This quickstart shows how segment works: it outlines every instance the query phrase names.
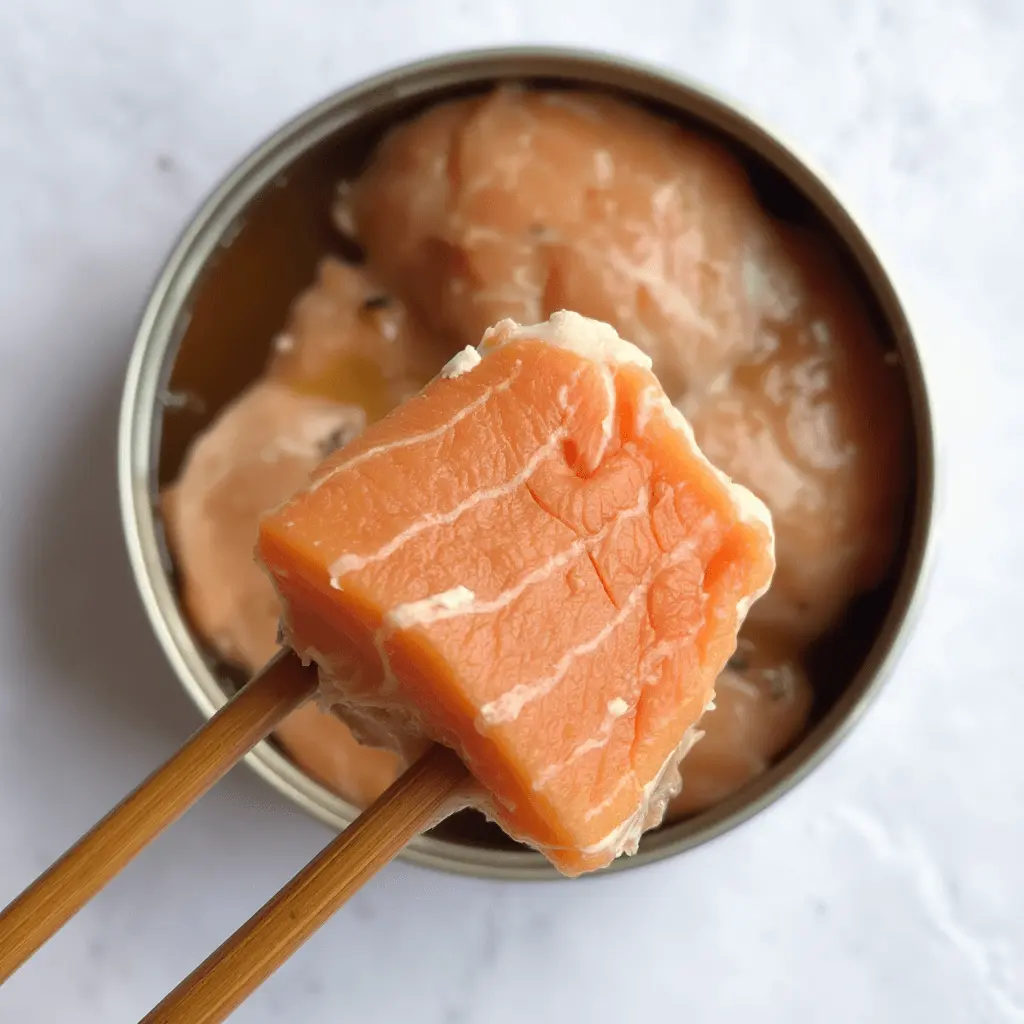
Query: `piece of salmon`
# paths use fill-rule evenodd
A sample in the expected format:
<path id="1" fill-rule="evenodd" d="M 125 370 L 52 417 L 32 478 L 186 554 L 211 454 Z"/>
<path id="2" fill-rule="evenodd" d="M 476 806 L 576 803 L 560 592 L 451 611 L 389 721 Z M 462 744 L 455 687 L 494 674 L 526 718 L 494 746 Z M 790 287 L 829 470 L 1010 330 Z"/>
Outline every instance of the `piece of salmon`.
<path id="1" fill-rule="evenodd" d="M 194 625 L 226 660 L 254 671 L 276 653 L 279 606 L 273 589 L 251 557 L 259 516 L 278 504 L 305 482 L 310 472 L 337 443 L 359 435 L 366 422 L 362 409 L 300 394 L 276 382 L 260 382 L 243 391 L 191 445 L 175 483 L 163 492 L 162 509 L 168 540 L 176 560 L 183 602 Z"/>
<path id="2" fill-rule="evenodd" d="M 362 409 L 296 393 L 279 383 L 266 381 L 254 384 L 224 409 L 191 446 L 176 482 L 165 491 L 162 503 L 168 541 L 175 558 L 183 601 L 193 624 L 223 659 L 254 673 L 276 653 L 280 607 L 273 586 L 251 557 L 260 515 L 280 504 L 308 480 L 309 474 L 327 452 L 361 433 L 366 419 Z M 362 807 L 384 791 L 402 769 L 400 760 L 393 752 L 358 745 L 345 724 L 311 704 L 287 716 L 274 735 L 298 765 L 341 796 Z"/>
<path id="3" fill-rule="evenodd" d="M 295 390 L 362 407 L 371 423 L 421 388 L 454 351 L 439 344 L 407 314 L 404 305 L 365 269 L 328 256 L 320 263 L 315 281 L 293 302 L 285 328 L 275 339 L 267 376 L 285 382 Z"/>
<path id="4" fill-rule="evenodd" d="M 427 388 L 319 466 L 308 486 L 261 522 L 257 552 L 281 596 L 286 637 L 298 653 L 321 667 L 322 698 L 377 743 L 421 735 L 456 748 L 486 793 L 485 810 L 512 836 L 535 846 L 567 875 L 595 869 L 636 846 L 641 831 L 657 823 L 678 782 L 677 764 L 688 747 L 748 608 L 768 588 L 774 564 L 770 518 L 761 501 L 720 474 L 701 454 L 683 417 L 668 401 L 645 356 L 605 325 L 563 312 L 538 327 L 519 327 L 507 320 L 488 332 L 479 350 L 461 352 Z"/>
<path id="5" fill-rule="evenodd" d="M 666 821 L 712 808 L 763 773 L 804 731 L 812 708 L 813 692 L 797 651 L 785 638 L 747 627 L 739 637 L 736 653 L 716 681 L 714 705 L 700 721 L 702 736 L 682 764 L 682 788 L 669 804 Z"/>
<path id="6" fill-rule="evenodd" d="M 806 233 L 780 228 L 772 234 L 764 263 L 788 267 L 786 287 L 772 286 L 774 310 L 759 326 L 761 340 L 754 356 L 737 364 L 719 387 L 680 401 L 703 450 L 716 465 L 759 495 L 772 511 L 777 543 L 777 569 L 771 590 L 752 612 L 750 620 L 809 642 L 838 622 L 852 598 L 878 584 L 889 567 L 898 538 L 908 481 L 908 418 L 901 368 L 881 349 L 865 309 L 837 258 L 819 241 Z"/>
<path id="7" fill-rule="evenodd" d="M 388 134 L 364 174 L 343 194 L 335 215 L 340 226 L 357 238 L 382 278 L 409 300 L 433 330 L 473 345 L 487 326 L 506 316 L 530 324 L 565 308 L 608 322 L 653 357 L 655 372 L 672 398 L 717 377 L 754 342 L 757 311 L 751 303 L 745 258 L 749 238 L 766 221 L 740 163 L 719 144 L 602 94 L 536 91 L 505 87 L 488 95 L 437 106 Z"/>

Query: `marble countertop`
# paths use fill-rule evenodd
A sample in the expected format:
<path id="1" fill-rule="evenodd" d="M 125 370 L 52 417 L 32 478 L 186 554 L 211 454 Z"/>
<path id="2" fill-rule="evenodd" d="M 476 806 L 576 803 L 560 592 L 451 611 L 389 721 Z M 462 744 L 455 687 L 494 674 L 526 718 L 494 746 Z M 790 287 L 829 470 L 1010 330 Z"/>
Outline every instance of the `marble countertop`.
<path id="1" fill-rule="evenodd" d="M 1024 6 L 1017 0 L 677 3 L 595 0 L 583 8 L 551 0 L 399 2 L 158 0 L 3 0 L 0 9 L 0 651 L 0 904 L 5 903 L 186 736 L 198 717 L 165 666 L 136 599 L 123 555 L 115 498 L 114 431 L 120 384 L 137 310 L 171 241 L 202 195 L 258 138 L 326 92 L 397 62 L 456 47 L 519 42 L 557 42 L 611 49 L 687 73 L 742 101 L 826 169 L 869 228 L 903 288 L 932 373 L 947 469 L 940 551 L 924 615 L 892 684 L 840 752 L 770 812 L 708 847 L 648 869 L 575 884 L 504 885 L 445 876 L 400 864 L 388 868 L 235 1015 L 241 1023 L 413 1020 L 422 1023 L 665 1020 L 857 1024 L 867 1021 L 1024 1022 L 1024 675 L 1016 645 L 1022 620 L 1024 376 L 1022 257 L 1024 230 Z M 0 1021 L 18 1024 L 133 1022 L 326 842 L 328 832 L 238 769 L 0 990 Z"/>

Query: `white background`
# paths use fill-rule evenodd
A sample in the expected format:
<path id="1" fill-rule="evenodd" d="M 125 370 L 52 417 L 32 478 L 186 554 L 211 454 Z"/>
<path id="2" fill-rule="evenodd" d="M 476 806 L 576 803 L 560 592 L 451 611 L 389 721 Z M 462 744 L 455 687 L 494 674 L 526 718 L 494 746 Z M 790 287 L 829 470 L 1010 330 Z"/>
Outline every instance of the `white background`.
<path id="1" fill-rule="evenodd" d="M 179 743 L 199 721 L 151 639 L 124 562 L 115 501 L 114 428 L 121 379 L 137 310 L 170 242 L 205 191 L 264 134 L 326 92 L 406 59 L 479 43 L 558 42 L 605 48 L 664 64 L 733 95 L 827 169 L 879 244 L 904 291 L 931 369 L 946 446 L 947 492 L 940 555 L 923 621 L 891 685 L 852 738 L 813 778 L 761 818 L 702 850 L 650 869 L 574 884 L 515 886 L 458 879 L 399 865 L 387 869 L 235 1015 L 239 1022 L 415 1021 L 419 1024 L 534 1021 L 981 1022 L 1024 1021 L 1024 660 L 1021 432 L 1024 427 L 1024 190 L 1024 4 L 1017 0 L 619 2 L 454 2 L 0 0 L 0 889 L 2 905 Z M 133 1022 L 326 842 L 328 833 L 239 769 L 0 990 L 2 1024 Z"/>

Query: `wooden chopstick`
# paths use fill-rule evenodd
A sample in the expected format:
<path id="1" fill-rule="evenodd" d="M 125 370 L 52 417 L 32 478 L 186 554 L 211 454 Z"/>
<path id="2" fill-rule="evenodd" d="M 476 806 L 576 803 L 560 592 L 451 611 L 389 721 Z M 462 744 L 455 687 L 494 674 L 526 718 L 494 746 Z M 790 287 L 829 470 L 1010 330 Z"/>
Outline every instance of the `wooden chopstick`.
<path id="1" fill-rule="evenodd" d="M 0 914 L 0 984 L 4 981 L 164 829 L 174 822 L 289 713 L 315 693 L 317 682 L 315 669 L 305 668 L 291 651 L 284 651 L 274 658 L 167 761 L 86 834 Z"/>
<path id="2" fill-rule="evenodd" d="M 140 1024 L 215 1024 L 222 1021 L 238 1006 L 410 840 L 431 823 L 449 795 L 469 777 L 466 768 L 452 752 L 436 745 L 414 764 L 391 787 L 147 1015 Z"/>

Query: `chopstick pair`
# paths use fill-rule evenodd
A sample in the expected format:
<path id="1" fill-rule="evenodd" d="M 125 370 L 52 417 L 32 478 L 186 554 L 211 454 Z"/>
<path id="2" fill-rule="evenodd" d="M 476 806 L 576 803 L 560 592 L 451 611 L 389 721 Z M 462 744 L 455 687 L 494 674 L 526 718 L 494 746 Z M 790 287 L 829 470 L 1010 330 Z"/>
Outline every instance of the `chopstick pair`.
<path id="1" fill-rule="evenodd" d="M 88 832 L 0 914 L 0 985 L 163 830 L 172 824 L 287 715 L 316 693 L 316 674 L 288 650 L 275 657 L 167 761 Z M 142 1024 L 212 1024 L 223 1020 L 367 881 L 433 820 L 448 796 L 467 778 L 466 769 L 451 751 L 437 745 L 432 748 L 144 1018 Z"/>

